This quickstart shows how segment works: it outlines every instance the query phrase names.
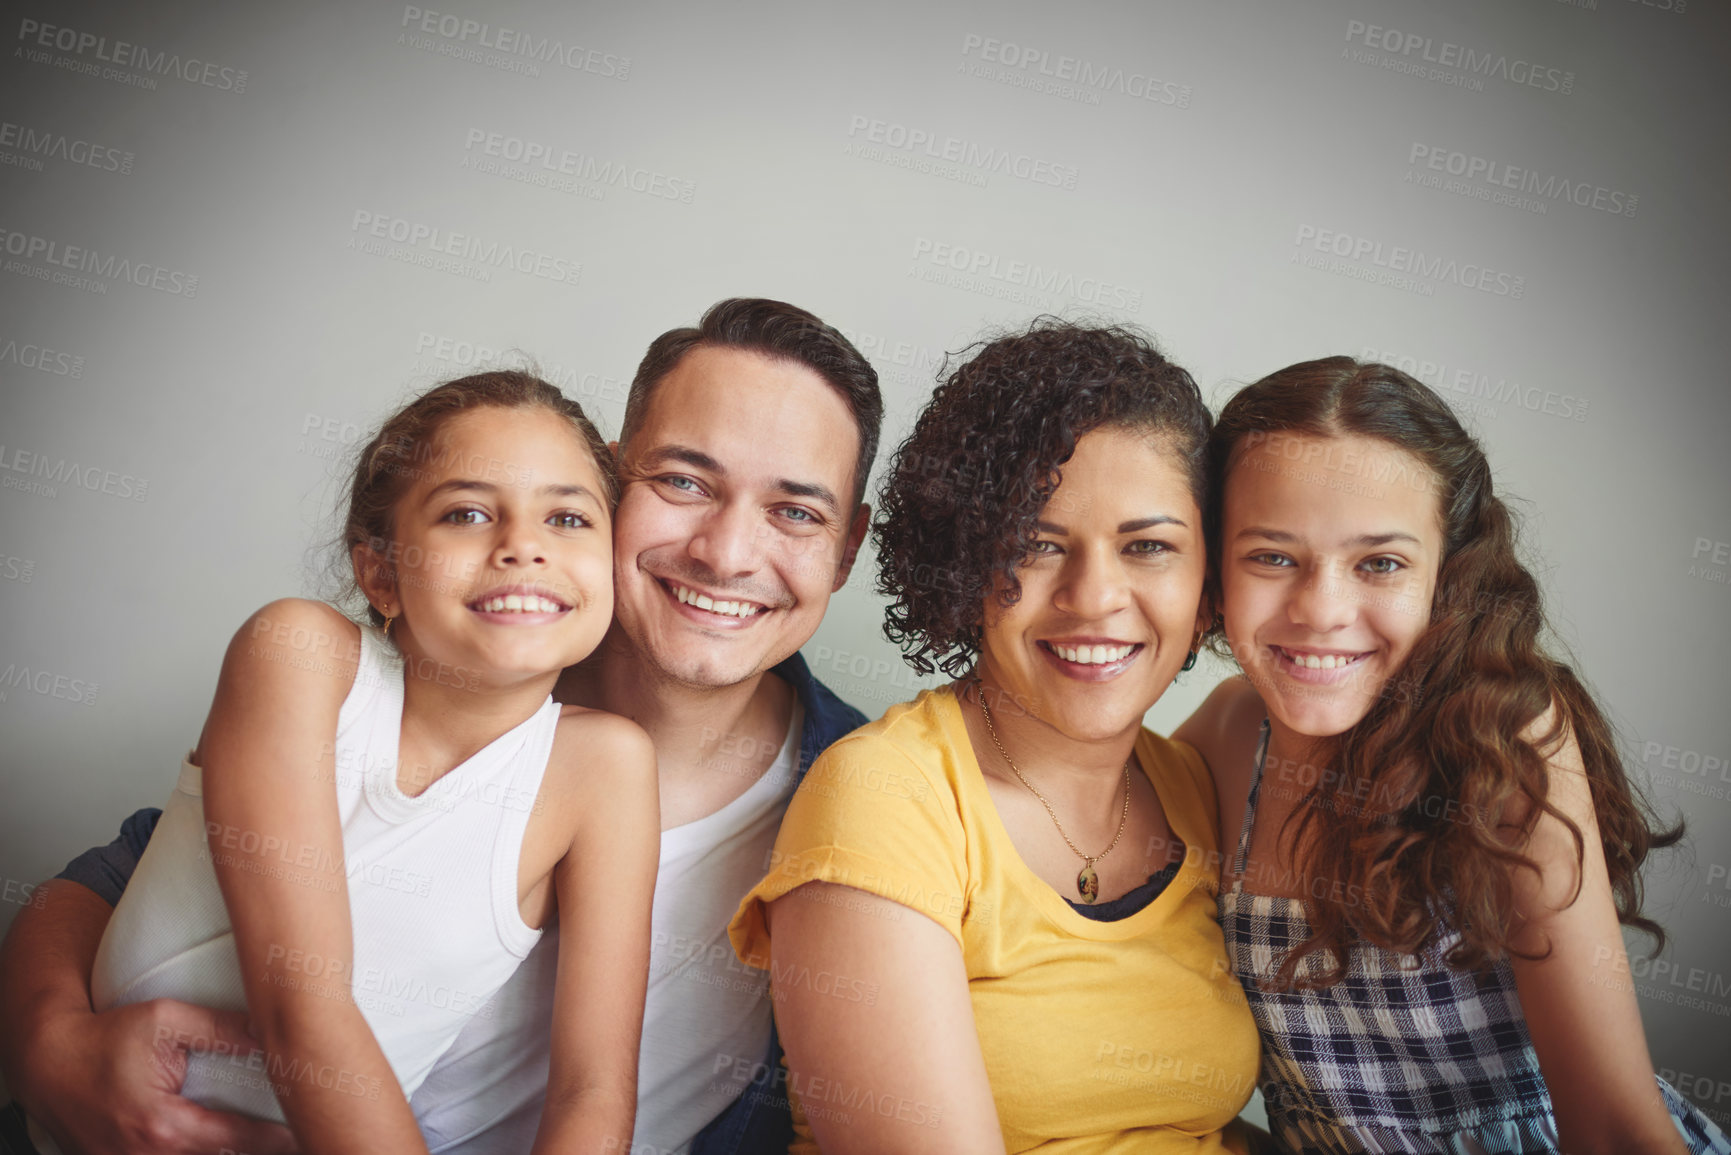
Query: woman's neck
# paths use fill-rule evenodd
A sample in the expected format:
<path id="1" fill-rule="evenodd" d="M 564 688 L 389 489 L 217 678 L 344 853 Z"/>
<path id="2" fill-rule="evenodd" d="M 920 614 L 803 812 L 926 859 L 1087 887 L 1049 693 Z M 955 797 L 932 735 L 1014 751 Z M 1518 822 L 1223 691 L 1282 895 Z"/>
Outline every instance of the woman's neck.
<path id="1" fill-rule="evenodd" d="M 981 759 L 982 764 L 994 765 L 1004 762 L 998 746 L 1023 773 L 1040 781 L 1043 790 L 1089 793 L 1108 783 L 1112 790 L 1121 789 L 1122 776 L 1140 730 L 1139 720 L 1120 732 L 1097 738 L 1085 738 L 1066 733 L 1056 724 L 1021 706 L 1015 697 L 997 688 L 986 674 L 977 674 L 975 679 L 959 682 L 954 686 L 966 713 L 978 719 L 984 750 L 1001 756 Z M 991 726 L 985 725 L 987 709 Z M 1005 767 L 1005 777 L 1014 774 Z M 997 743 L 991 738 L 995 728 Z"/>

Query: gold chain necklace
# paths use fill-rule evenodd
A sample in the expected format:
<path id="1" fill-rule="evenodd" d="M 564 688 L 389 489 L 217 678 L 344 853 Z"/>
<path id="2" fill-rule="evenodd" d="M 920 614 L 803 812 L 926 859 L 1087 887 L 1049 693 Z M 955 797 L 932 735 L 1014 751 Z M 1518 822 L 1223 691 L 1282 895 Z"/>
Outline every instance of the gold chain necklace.
<path id="1" fill-rule="evenodd" d="M 1072 851 L 1084 860 L 1084 866 L 1076 878 L 1077 888 L 1083 902 L 1092 905 L 1097 899 L 1099 887 L 1098 876 L 1093 864 L 1111 852 L 1121 839 L 1127 820 L 1131 797 L 1130 767 L 1127 760 L 1124 769 L 1125 792 L 1123 808 L 1117 830 L 1111 843 L 1097 855 L 1089 856 L 1080 850 L 1064 830 L 1051 804 L 1025 777 L 1006 750 L 996 730 L 990 710 L 986 703 L 986 690 L 982 685 L 979 701 L 987 730 L 998 751 L 1020 782 L 1041 802 L 1061 836 Z"/>

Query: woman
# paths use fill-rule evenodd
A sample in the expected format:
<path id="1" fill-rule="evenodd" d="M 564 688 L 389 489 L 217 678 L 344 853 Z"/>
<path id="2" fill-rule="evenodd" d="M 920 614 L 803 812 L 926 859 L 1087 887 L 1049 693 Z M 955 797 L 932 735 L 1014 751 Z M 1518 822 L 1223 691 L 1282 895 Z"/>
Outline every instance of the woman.
<path id="1" fill-rule="evenodd" d="M 1192 379 L 1132 332 L 1039 321 L 1026 333 L 988 343 L 941 384 L 893 463 L 878 524 L 880 587 L 892 600 L 887 629 L 921 673 L 940 667 L 954 679 L 835 744 L 815 763 L 784 819 L 770 873 L 745 901 L 731 931 L 740 958 L 770 970 L 801 1152 L 1114 1151 L 1244 1152 L 1244 1136 L 1223 1134 L 1249 1096 L 1258 1056 L 1253 1026 L 1225 963 L 1213 906 L 1217 842 L 1214 788 L 1194 750 L 1143 731 L 1140 719 L 1194 654 L 1204 629 L 1203 455 L 1211 422 Z"/>
<path id="2" fill-rule="evenodd" d="M 1620 923 L 1660 933 L 1639 911 L 1639 867 L 1647 852 L 1679 837 L 1654 831 L 1624 775 L 1606 717 L 1573 671 L 1544 654 L 1538 585 L 1517 559 L 1510 515 L 1495 494 L 1485 456 L 1436 394 L 1393 368 L 1339 357 L 1292 366 L 1240 391 L 1222 411 L 1210 456 L 1221 515 L 1210 531 L 1221 588 L 1224 636 L 1248 677 L 1224 684 L 1177 734 L 1202 748 L 1219 779 L 1229 856 L 1221 894 L 1222 929 L 1264 1039 L 1263 1089 L 1275 1138 L 1294 1152 L 1726 1152 L 1724 1135 L 1653 1075 L 1620 932 Z"/>

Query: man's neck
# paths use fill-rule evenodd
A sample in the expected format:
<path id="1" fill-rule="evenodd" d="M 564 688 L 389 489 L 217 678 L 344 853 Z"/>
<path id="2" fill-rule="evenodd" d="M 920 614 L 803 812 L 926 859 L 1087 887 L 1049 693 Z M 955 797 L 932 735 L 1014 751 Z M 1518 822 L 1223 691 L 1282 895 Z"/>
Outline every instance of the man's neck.
<path id="1" fill-rule="evenodd" d="M 796 697 L 790 684 L 764 671 L 738 683 L 716 687 L 693 686 L 663 677 L 616 628 L 587 661 L 564 672 L 555 695 L 561 701 L 616 713 L 640 724 L 654 743 L 658 761 L 663 831 L 712 815 L 759 781 L 785 742 Z"/>

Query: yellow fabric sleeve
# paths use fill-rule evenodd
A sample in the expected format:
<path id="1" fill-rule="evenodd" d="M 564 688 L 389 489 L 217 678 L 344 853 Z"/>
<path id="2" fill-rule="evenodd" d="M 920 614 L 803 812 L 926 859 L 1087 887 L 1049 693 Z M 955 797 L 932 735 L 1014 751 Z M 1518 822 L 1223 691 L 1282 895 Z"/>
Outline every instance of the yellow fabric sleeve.
<path id="1" fill-rule="evenodd" d="M 746 898 L 729 934 L 738 956 L 753 967 L 768 968 L 769 939 L 763 914 L 764 906 L 807 882 L 819 881 L 856 888 L 923 913 L 944 927 L 961 946 L 967 891 L 964 829 L 953 788 L 911 758 L 900 745 L 881 733 L 857 733 L 833 745 L 816 760 L 794 795 L 780 829 L 766 877 Z"/>

